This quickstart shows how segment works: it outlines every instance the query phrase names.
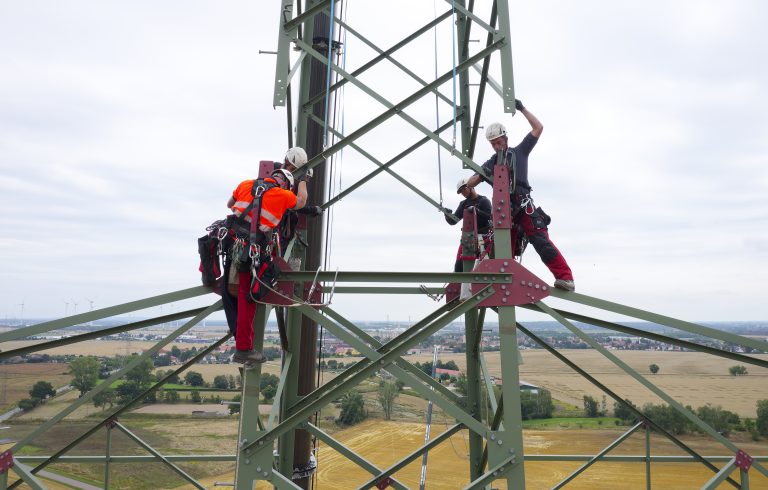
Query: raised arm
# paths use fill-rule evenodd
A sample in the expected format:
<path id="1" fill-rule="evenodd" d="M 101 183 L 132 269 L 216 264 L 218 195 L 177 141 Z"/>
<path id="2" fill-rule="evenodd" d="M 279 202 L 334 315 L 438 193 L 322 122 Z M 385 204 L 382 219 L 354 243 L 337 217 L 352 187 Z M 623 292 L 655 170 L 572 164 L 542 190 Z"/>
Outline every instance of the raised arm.
<path id="1" fill-rule="evenodd" d="M 527 109 L 523 105 L 517 98 L 516 101 L 516 107 L 524 116 L 531 126 L 532 128 L 531 134 L 535 137 L 539 137 L 543 131 L 543 124 Z"/>
<path id="2" fill-rule="evenodd" d="M 297 202 L 293 209 L 296 210 L 302 209 L 306 204 L 308 194 L 307 191 L 306 180 L 300 180 L 298 184 L 297 195 Z"/>

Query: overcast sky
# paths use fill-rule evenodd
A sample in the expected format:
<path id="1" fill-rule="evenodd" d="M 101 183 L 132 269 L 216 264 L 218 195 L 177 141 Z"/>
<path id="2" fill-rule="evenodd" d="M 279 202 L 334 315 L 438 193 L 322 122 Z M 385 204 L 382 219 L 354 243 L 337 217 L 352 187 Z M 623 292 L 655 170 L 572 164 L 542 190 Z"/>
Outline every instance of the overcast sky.
<path id="1" fill-rule="evenodd" d="M 240 180 L 254 177 L 259 159 L 281 159 L 287 145 L 285 109 L 271 107 L 275 57 L 258 51 L 276 49 L 279 2 L 145 1 L 44 1 L 0 2 L 0 314 L 5 318 L 32 317 L 57 316 L 103 307 L 198 285 L 196 240 L 205 226 L 227 214 L 226 201 Z M 691 321 L 766 320 L 765 279 L 768 275 L 768 38 L 763 30 L 768 8 L 763 1 L 560 1 L 511 3 L 516 94 L 546 126 L 531 156 L 529 175 L 535 200 L 553 218 L 549 233 L 573 269 L 578 292 Z M 451 271 L 461 229 L 447 225 L 438 211 L 384 174 L 335 206 L 328 270 Z M 348 22 L 384 49 L 434 17 L 434 2 L 347 2 Z M 438 169 L 436 146 L 431 143 L 393 167 L 435 200 L 456 208 L 455 181 L 471 174 L 445 151 Z M 438 306 L 425 297 L 335 297 L 333 306 L 351 319 L 416 321 Z M 359 142 L 378 159 L 385 162 L 422 136 L 397 117 Z M 360 78 L 393 103 L 419 87 L 388 64 Z M 344 128 L 347 134 L 383 111 L 383 107 L 350 85 L 343 96 Z M 427 81 L 435 76 L 434 36 L 431 32 L 398 58 Z M 523 117 L 502 114 L 499 96 L 488 92 L 481 124 L 499 120 L 506 124 L 515 145 L 529 129 Z M 337 160 L 336 189 L 347 187 L 375 166 L 349 148 Z M 347 71 L 372 58 L 372 51 L 350 35 L 345 46 Z M 438 30 L 438 72 L 451 70 L 451 33 L 447 23 Z M 426 126 L 435 127 L 435 98 L 428 98 L 405 111 Z M 551 275 L 531 248 L 522 263 L 551 284 Z M 490 147 L 481 139 L 475 161 L 489 157 Z M 451 118 L 450 106 L 441 103 L 440 124 Z M 213 295 L 189 304 L 210 304 Z M 526 311 L 522 319 L 545 319 Z M 475 25 L 473 39 L 486 39 Z M 477 190 L 490 196 L 490 187 L 482 184 Z M 452 98 L 450 82 L 440 89 Z M 163 312 L 188 307 L 176 303 Z M 439 13 L 451 4 L 436 2 Z"/>

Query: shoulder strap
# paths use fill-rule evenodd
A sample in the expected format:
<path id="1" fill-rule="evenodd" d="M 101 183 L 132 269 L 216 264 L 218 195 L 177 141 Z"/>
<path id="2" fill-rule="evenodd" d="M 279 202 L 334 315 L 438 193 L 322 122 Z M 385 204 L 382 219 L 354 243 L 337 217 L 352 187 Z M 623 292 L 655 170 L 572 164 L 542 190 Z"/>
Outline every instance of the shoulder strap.
<path id="1" fill-rule="evenodd" d="M 253 198 L 252 200 L 237 219 L 240 226 L 246 223 L 246 218 L 249 212 L 256 206 L 258 206 L 256 216 L 258 217 L 261 212 L 261 195 L 265 192 L 278 185 L 272 182 L 267 182 L 263 179 L 255 179 L 252 183 L 252 187 L 251 194 Z M 263 189 L 257 197 L 256 193 L 259 187 Z"/>

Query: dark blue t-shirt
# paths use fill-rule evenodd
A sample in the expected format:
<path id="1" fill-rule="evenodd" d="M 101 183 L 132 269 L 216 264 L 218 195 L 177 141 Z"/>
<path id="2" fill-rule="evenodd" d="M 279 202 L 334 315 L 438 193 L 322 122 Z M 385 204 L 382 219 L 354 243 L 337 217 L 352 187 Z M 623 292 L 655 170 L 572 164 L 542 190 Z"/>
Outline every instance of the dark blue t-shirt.
<path id="1" fill-rule="evenodd" d="M 515 159 L 516 186 L 517 190 L 530 190 L 531 187 L 528 181 L 528 156 L 538 141 L 538 138 L 534 136 L 529 132 L 519 144 L 513 148 L 508 148 L 506 156 L 507 162 L 510 165 L 512 161 L 512 154 L 514 151 Z M 496 162 L 496 154 L 494 154 L 481 166 L 485 175 L 481 175 L 486 181 L 490 183 L 490 178 L 493 174 L 493 168 Z"/>

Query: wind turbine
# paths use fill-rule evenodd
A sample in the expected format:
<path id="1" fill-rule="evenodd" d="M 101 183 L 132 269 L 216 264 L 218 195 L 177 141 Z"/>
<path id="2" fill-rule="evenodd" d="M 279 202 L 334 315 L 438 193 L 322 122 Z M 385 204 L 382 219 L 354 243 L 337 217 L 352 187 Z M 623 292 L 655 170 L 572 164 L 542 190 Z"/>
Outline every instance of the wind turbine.
<path id="1" fill-rule="evenodd" d="M 65 305 L 65 317 L 68 316 L 68 310 L 69 302 L 65 300 L 62 300 Z"/>
<path id="2" fill-rule="evenodd" d="M 22 303 L 15 305 L 21 307 L 20 324 L 22 326 L 24 326 L 24 309 L 25 303 L 23 299 Z"/>
<path id="3" fill-rule="evenodd" d="M 71 301 L 73 305 L 73 315 L 76 315 L 77 313 L 77 307 L 78 303 L 73 299 L 71 299 Z"/>
<path id="4" fill-rule="evenodd" d="M 93 308 L 94 300 L 91 300 L 87 298 L 86 299 L 89 303 L 89 312 L 93 312 Z M 88 325 L 91 326 L 93 325 L 93 321 L 92 320 L 88 322 Z"/>

